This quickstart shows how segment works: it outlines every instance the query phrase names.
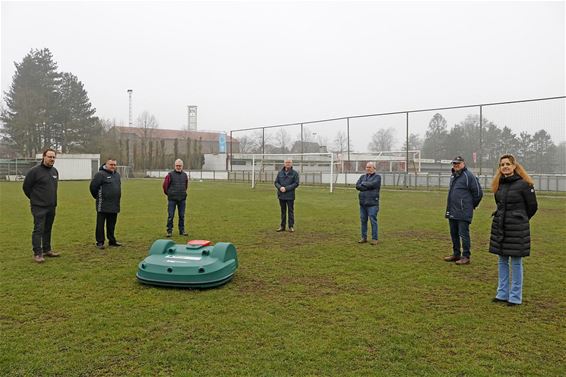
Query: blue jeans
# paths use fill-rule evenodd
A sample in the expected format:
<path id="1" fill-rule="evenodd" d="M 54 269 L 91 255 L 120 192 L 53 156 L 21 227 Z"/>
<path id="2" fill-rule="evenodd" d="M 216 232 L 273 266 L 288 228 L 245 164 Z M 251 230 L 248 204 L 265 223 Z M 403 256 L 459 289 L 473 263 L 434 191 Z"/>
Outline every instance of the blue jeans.
<path id="1" fill-rule="evenodd" d="M 499 255 L 498 270 L 498 286 L 496 295 L 496 299 L 505 300 L 512 303 L 518 304 L 522 304 L 522 290 L 523 276 L 522 257 L 512 257 Z M 509 275 L 510 271 L 509 264 L 509 258 L 511 258 L 511 275 L 512 273 L 511 287 L 509 284 Z"/>
<path id="2" fill-rule="evenodd" d="M 449 219 L 450 233 L 452 241 L 453 247 L 453 255 L 459 257 L 463 254 L 463 256 L 469 258 L 471 253 L 470 251 L 471 245 L 470 235 L 469 231 L 469 227 L 470 223 L 466 221 L 457 220 Z M 461 239 L 462 249 L 461 253 L 460 246 L 460 238 Z"/>
<path id="3" fill-rule="evenodd" d="M 368 216 L 371 223 L 372 235 L 373 240 L 378 240 L 378 226 L 377 219 L 378 207 L 376 206 L 368 207 L 360 206 L 361 233 L 362 239 L 367 239 L 367 232 L 368 228 L 367 224 L 368 220 Z"/>
<path id="4" fill-rule="evenodd" d="M 171 233 L 173 229 L 173 223 L 174 219 L 175 209 L 178 208 L 178 228 L 180 233 L 185 233 L 185 220 L 184 222 L 185 217 L 186 199 L 183 200 L 168 200 L 168 209 L 167 232 Z"/>

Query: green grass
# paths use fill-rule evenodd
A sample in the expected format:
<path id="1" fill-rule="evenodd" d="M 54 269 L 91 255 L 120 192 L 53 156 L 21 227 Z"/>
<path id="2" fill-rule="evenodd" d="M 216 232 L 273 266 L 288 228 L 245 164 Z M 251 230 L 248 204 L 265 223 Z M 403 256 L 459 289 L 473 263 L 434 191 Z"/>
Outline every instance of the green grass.
<path id="1" fill-rule="evenodd" d="M 441 261 L 451 250 L 447 221 L 443 217 L 446 192 L 382 191 L 379 247 L 356 244 L 360 232 L 356 190 L 340 188 L 331 195 L 324 188 L 300 187 L 296 197 L 296 233 L 275 233 L 280 212 L 273 187 L 265 185 L 252 190 L 245 184 L 193 182 L 189 190 L 188 223 L 190 238 L 232 242 L 237 246 L 240 266 L 233 281 L 221 288 L 206 290 L 167 289 L 140 285 L 135 278 L 136 269 L 154 240 L 165 236 L 166 202 L 158 180 L 130 180 L 123 183 L 122 213 L 118 216 L 117 237 L 126 247 L 101 251 L 94 248 L 95 206 L 88 193 L 88 182 L 61 182 L 53 245 L 63 256 L 39 265 L 32 261 L 31 238 L 32 218 L 20 183 L 1 183 L 0 296 L 0 376 L 547 376 L 564 376 L 566 361 L 566 256 L 566 197 L 539 197 L 539 211 L 532 221 L 533 255 L 525 260 L 524 305 L 511 308 L 492 303 L 497 280 L 497 257 L 487 252 L 493 197 L 486 194 L 472 225 L 472 265 L 459 266 Z M 174 236 L 179 244 L 186 239 Z"/>

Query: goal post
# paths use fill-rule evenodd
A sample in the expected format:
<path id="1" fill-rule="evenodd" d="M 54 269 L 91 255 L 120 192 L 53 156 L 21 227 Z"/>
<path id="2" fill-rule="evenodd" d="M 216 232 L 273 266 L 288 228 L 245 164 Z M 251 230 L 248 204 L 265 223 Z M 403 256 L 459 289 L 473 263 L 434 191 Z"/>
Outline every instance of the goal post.
<path id="1" fill-rule="evenodd" d="M 283 165 L 283 162 L 288 159 L 293 160 L 293 166 L 301 173 L 301 183 L 314 184 L 329 185 L 329 191 L 333 193 L 334 187 L 334 177 L 335 173 L 334 168 L 334 157 L 333 153 L 327 152 L 320 153 L 294 153 L 272 154 L 263 154 L 259 153 L 253 154 L 238 154 L 233 156 L 241 162 L 250 161 L 251 173 L 251 187 L 255 188 L 258 181 L 266 181 L 271 178 L 275 179 L 276 175 Z"/>

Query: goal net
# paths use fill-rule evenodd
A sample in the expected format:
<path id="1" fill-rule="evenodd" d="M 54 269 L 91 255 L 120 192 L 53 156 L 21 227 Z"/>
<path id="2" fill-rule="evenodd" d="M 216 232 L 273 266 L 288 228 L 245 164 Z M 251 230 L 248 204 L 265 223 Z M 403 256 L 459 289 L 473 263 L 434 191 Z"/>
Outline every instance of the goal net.
<path id="1" fill-rule="evenodd" d="M 333 153 L 287 153 L 283 154 L 234 154 L 232 158 L 232 170 L 246 170 L 251 171 L 251 185 L 253 189 L 258 182 L 266 182 L 273 183 L 279 171 L 283 168 L 285 160 L 289 159 L 293 161 L 293 168 L 300 173 L 300 181 L 302 184 L 323 185 L 329 187 L 330 192 L 333 191 L 335 180 L 335 172 Z"/>

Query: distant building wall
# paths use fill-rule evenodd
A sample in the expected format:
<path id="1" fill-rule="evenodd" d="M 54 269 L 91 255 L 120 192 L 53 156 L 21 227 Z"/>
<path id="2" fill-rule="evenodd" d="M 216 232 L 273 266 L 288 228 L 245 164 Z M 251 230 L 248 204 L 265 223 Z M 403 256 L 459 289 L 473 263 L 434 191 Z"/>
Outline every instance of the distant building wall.
<path id="1" fill-rule="evenodd" d="M 100 154 L 57 154 L 54 166 L 58 171 L 60 180 L 90 180 L 98 170 L 100 163 Z M 41 160 L 42 158 L 42 154 L 36 154 L 36 159 Z"/>

